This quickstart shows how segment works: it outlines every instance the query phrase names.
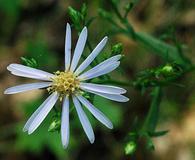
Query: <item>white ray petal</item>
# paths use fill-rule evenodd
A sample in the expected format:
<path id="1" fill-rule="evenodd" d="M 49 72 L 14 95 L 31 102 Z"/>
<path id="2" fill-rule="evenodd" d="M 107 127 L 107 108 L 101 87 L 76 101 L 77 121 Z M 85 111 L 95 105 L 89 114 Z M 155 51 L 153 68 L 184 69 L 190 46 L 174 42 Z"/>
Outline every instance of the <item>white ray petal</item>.
<path id="1" fill-rule="evenodd" d="M 7 68 L 8 70 L 13 71 L 20 71 L 26 73 L 28 73 L 34 75 L 46 77 L 52 77 L 55 75 L 41 70 L 30 67 L 24 65 L 18 64 L 10 64 Z"/>
<path id="2" fill-rule="evenodd" d="M 102 40 L 91 53 L 87 58 L 88 59 L 85 59 L 83 63 L 78 67 L 74 73 L 76 75 L 78 75 L 86 69 L 91 63 L 98 55 L 104 47 L 106 45 L 108 38 L 109 37 L 104 37 Z"/>
<path id="3" fill-rule="evenodd" d="M 10 71 L 13 72 L 13 73 L 18 71 L 19 72 L 20 72 L 31 75 L 47 79 L 48 80 L 52 79 L 50 78 L 54 76 L 55 75 L 50 73 L 37 69 L 33 68 L 19 64 L 11 64 L 6 68 Z"/>
<path id="4" fill-rule="evenodd" d="M 13 68 L 9 66 L 11 65 L 7 66 L 7 68 L 10 72 L 11 70 L 11 74 L 22 77 L 30 78 L 35 79 L 43 80 L 52 81 L 50 80 L 52 79 L 48 80 L 48 78 L 40 77 L 42 76 L 33 75 L 32 73 L 28 73 L 20 71 L 14 68 Z"/>
<path id="5" fill-rule="evenodd" d="M 38 83 L 33 83 L 20 85 L 11 87 L 5 90 L 4 93 L 5 94 L 13 94 L 23 92 L 32 90 L 42 88 L 44 88 L 49 86 L 53 83 L 51 82 L 36 82 Z"/>
<path id="6" fill-rule="evenodd" d="M 65 45 L 65 70 L 67 71 L 68 70 L 70 66 L 71 54 L 71 28 L 68 22 L 66 26 L 66 30 Z"/>
<path id="7" fill-rule="evenodd" d="M 23 132 L 24 132 L 28 131 L 29 127 L 34 119 L 42 109 L 49 99 L 49 96 L 41 105 L 31 116 L 28 120 L 23 128 Z"/>
<path id="8" fill-rule="evenodd" d="M 79 95 L 77 97 L 81 103 L 85 106 L 86 106 L 86 107 L 96 118 L 97 119 L 103 124 L 107 127 L 111 129 L 113 128 L 113 125 L 111 121 L 99 110 L 95 107 L 85 98 Z"/>
<path id="9" fill-rule="evenodd" d="M 11 74 L 21 77 L 29 78 L 41 80 L 47 81 L 51 81 L 51 79 L 46 78 L 38 76 L 33 75 L 29 73 L 25 73 L 20 71 L 12 71 Z"/>
<path id="10" fill-rule="evenodd" d="M 99 71 L 97 70 L 100 70 L 106 67 L 107 66 L 117 62 L 121 57 L 121 55 L 117 55 L 115 56 L 114 56 L 102 62 L 96 66 L 80 75 L 81 76 L 77 76 L 81 79 L 83 77 L 84 77 L 89 74 L 93 74 L 94 73 Z"/>
<path id="11" fill-rule="evenodd" d="M 106 85 L 97 84 L 89 83 L 85 83 L 81 82 L 80 84 L 80 88 L 83 89 L 92 90 L 90 91 L 95 91 L 103 93 L 112 94 L 122 94 L 126 93 L 126 90 L 122 88 L 114 86 Z"/>
<path id="12" fill-rule="evenodd" d="M 81 56 L 84 49 L 87 38 L 87 29 L 88 28 L 84 27 L 80 34 L 79 38 L 77 42 L 76 46 L 72 60 L 70 70 L 71 71 L 73 72 L 77 66 Z"/>
<path id="13" fill-rule="evenodd" d="M 29 127 L 32 123 L 36 116 L 37 116 L 47 103 L 49 103 L 51 99 L 54 95 L 54 93 L 50 95 L 38 108 L 31 116 L 26 123 L 23 129 L 24 132 L 28 131 Z"/>
<path id="14" fill-rule="evenodd" d="M 7 68 L 8 71 L 12 72 L 13 70 L 16 71 L 14 68 L 10 67 L 10 65 L 8 65 Z"/>
<path id="15" fill-rule="evenodd" d="M 129 101 L 129 98 L 126 97 L 122 95 L 111 94 L 103 93 L 98 92 L 85 89 L 82 90 L 95 94 L 99 96 L 101 96 L 108 99 L 119 102 L 125 102 Z"/>
<path id="16" fill-rule="evenodd" d="M 28 134 L 30 134 L 34 132 L 39 126 L 48 114 L 55 104 L 59 97 L 59 94 L 56 92 L 55 92 L 47 98 L 43 103 L 35 112 L 31 117 L 25 126 L 23 130 L 28 130 Z"/>
<path id="17" fill-rule="evenodd" d="M 67 147 L 69 143 L 69 131 L 70 133 L 69 128 L 69 98 L 70 97 L 66 96 L 63 101 L 62 113 L 61 122 L 61 140 L 64 147 L 64 148 L 68 148 Z"/>
<path id="18" fill-rule="evenodd" d="M 97 69 L 97 70 L 93 72 L 89 71 L 91 72 L 86 72 L 78 77 L 78 79 L 82 80 L 81 81 L 85 80 L 89 80 L 90 79 L 95 78 L 108 73 L 116 69 L 120 64 L 120 62 L 113 62 L 115 63 L 104 65 L 106 66 L 99 66 L 101 67 Z"/>
<path id="19" fill-rule="evenodd" d="M 75 106 L 77 113 L 83 128 L 91 144 L 92 143 L 93 143 L 95 139 L 94 133 L 91 125 L 86 115 L 81 106 L 81 105 L 78 100 L 74 95 L 73 97 L 73 102 Z"/>

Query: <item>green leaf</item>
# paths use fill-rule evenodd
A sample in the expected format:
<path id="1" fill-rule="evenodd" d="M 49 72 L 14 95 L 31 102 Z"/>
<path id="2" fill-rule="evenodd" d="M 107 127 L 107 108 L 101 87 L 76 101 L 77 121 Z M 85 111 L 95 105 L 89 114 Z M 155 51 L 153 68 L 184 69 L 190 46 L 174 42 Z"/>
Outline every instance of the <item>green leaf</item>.
<path id="1" fill-rule="evenodd" d="M 148 132 L 149 136 L 154 137 L 158 137 L 166 135 L 169 131 L 170 130 L 166 130 L 162 131 L 150 132 L 149 133 Z"/>
<path id="2" fill-rule="evenodd" d="M 33 58 L 29 59 L 24 57 L 21 57 L 22 63 L 23 63 L 28 66 L 34 68 L 36 68 L 38 66 L 37 61 Z"/>

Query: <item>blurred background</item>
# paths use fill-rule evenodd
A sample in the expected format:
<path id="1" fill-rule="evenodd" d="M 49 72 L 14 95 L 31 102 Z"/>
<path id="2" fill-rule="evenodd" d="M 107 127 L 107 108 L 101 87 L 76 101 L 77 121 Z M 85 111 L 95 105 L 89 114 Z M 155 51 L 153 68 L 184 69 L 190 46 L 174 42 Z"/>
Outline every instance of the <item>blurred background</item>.
<path id="1" fill-rule="evenodd" d="M 11 86 L 32 82 L 32 80 L 18 77 L 9 74 L 6 68 L 9 63 L 22 63 L 21 57 L 32 58 L 36 60 L 36 67 L 52 73 L 58 69 L 63 69 L 64 55 L 64 45 L 65 25 L 67 22 L 71 23 L 67 10 L 69 6 L 77 9 L 81 8 L 83 2 L 87 3 L 88 11 L 88 16 L 96 18 L 89 28 L 89 40 L 94 49 L 97 44 L 107 33 L 112 26 L 105 22 L 98 15 L 98 8 L 103 6 L 109 9 L 109 4 L 102 0 L 85 1 L 77 0 L 0 0 L 0 103 L 0 159 L 5 160 L 40 160 L 38 159 L 59 160 L 63 159 L 72 160 L 132 160 L 195 160 L 195 74 L 192 72 L 179 79 L 179 83 L 184 87 L 179 87 L 174 85 L 163 88 L 163 95 L 160 107 L 160 114 L 157 128 L 161 130 L 169 130 L 169 133 L 164 136 L 154 139 L 155 151 L 148 151 L 141 144 L 137 149 L 136 153 L 133 156 L 125 155 L 124 150 L 125 138 L 132 128 L 132 124 L 135 117 L 142 119 L 146 116 L 150 103 L 150 96 L 146 93 L 142 94 L 137 90 L 131 87 L 127 87 L 128 91 L 127 95 L 131 100 L 127 103 L 117 103 L 109 101 L 99 97 L 95 97 L 94 104 L 110 118 L 114 125 L 114 129 L 110 130 L 103 126 L 91 116 L 89 116 L 95 132 L 96 139 L 93 145 L 88 142 L 74 109 L 71 114 L 70 121 L 71 132 L 70 135 L 70 143 L 68 149 L 64 150 L 61 144 L 59 132 L 48 132 L 48 128 L 52 121 L 53 110 L 37 130 L 30 136 L 22 131 L 23 126 L 29 117 L 48 95 L 47 91 L 41 90 L 31 91 L 14 95 L 3 95 L 3 91 L 7 88 Z M 177 39 L 186 47 L 186 55 L 191 61 L 195 63 L 195 2 L 191 0 L 140 0 L 128 16 L 128 19 L 136 31 L 142 31 L 154 35 L 160 39 L 165 34 L 169 32 L 171 28 L 174 28 Z M 137 73 L 147 68 L 155 67 L 161 65 L 162 61 L 161 59 L 144 48 L 121 34 L 110 36 L 107 46 L 103 52 L 110 52 L 111 46 L 116 43 L 122 43 L 124 47 L 123 53 L 125 57 L 122 62 L 121 66 L 123 72 L 119 69 L 110 74 L 118 80 L 133 80 Z M 78 37 L 78 32 L 73 28 L 73 45 L 75 45 Z M 121 1 L 121 6 L 128 0 Z M 87 54 L 90 52 L 86 49 Z M 122 6 L 119 10 L 123 10 Z"/>

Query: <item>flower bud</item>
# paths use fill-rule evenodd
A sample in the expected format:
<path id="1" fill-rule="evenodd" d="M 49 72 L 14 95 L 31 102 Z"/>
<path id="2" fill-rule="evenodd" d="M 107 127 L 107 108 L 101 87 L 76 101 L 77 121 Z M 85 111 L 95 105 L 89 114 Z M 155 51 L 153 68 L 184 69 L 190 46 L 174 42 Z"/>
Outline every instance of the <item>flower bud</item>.
<path id="1" fill-rule="evenodd" d="M 125 154 L 127 155 L 132 154 L 136 151 L 137 145 L 134 141 L 132 141 L 128 143 L 127 144 L 125 147 Z"/>

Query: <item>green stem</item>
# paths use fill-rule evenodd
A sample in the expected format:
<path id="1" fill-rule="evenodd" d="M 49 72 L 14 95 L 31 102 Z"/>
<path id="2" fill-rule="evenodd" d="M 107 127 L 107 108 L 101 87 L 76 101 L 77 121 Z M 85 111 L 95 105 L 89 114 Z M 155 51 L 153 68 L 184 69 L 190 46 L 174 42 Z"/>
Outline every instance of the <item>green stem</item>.
<path id="1" fill-rule="evenodd" d="M 135 40 L 136 39 L 134 29 L 133 28 L 128 21 L 127 18 L 122 16 L 117 7 L 112 1 L 110 1 L 113 9 L 117 17 L 118 17 L 122 24 L 124 24 L 125 28 L 126 26 L 127 31 L 131 37 L 131 38 Z"/>
<path id="2" fill-rule="evenodd" d="M 111 4 L 113 10 L 117 16 L 122 22 L 123 18 L 123 17 L 120 13 L 117 7 L 113 1 L 111 0 L 110 0 L 110 4 Z"/>
<path id="3" fill-rule="evenodd" d="M 154 132 L 157 125 L 158 120 L 159 116 L 159 108 L 161 100 L 162 95 L 161 92 L 161 88 L 159 87 L 155 87 L 152 92 L 153 96 L 149 111 L 146 118 L 141 131 L 143 132 L 141 133 L 148 132 Z"/>
<path id="4" fill-rule="evenodd" d="M 125 20 L 126 19 L 130 10 L 126 10 L 124 16 Z"/>

